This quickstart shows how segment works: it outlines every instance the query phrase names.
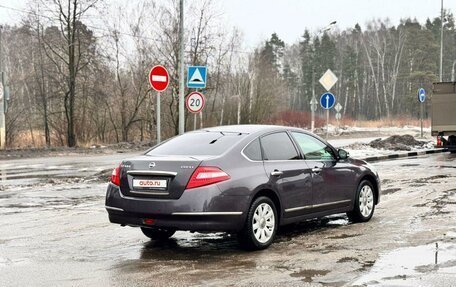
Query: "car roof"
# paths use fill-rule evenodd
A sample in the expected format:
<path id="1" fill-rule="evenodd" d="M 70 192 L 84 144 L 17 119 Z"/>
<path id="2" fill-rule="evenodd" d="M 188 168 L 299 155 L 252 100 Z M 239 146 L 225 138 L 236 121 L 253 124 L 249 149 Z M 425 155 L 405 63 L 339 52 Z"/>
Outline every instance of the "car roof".
<path id="1" fill-rule="evenodd" d="M 262 132 L 278 130 L 293 130 L 306 131 L 300 128 L 284 126 L 274 125 L 261 125 L 249 124 L 247 125 L 232 125 L 212 127 L 202 129 L 202 131 L 226 132 L 237 133 L 249 134 L 253 134 L 258 132 Z"/>

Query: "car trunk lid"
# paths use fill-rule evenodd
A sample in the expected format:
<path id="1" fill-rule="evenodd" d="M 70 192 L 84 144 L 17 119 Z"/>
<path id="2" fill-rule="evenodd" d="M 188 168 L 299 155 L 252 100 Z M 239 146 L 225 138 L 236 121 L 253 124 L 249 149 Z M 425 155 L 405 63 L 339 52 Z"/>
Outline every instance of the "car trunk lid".
<path id="1" fill-rule="evenodd" d="M 146 198 L 177 199 L 182 195 L 191 176 L 196 169 L 206 157 L 202 156 L 195 157 L 191 156 L 151 156 L 145 155 L 125 161 L 121 164 L 121 181 L 120 188 L 123 195 L 131 197 Z"/>

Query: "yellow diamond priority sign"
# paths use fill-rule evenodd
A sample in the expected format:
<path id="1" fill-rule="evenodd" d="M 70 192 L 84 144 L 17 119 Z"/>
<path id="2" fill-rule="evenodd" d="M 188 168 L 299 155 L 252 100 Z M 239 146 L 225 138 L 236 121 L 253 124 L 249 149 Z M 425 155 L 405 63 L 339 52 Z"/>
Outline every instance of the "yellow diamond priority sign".
<path id="1" fill-rule="evenodd" d="M 319 81 L 324 88 L 328 91 L 332 88 L 337 81 L 338 79 L 334 73 L 329 69 L 323 74 Z"/>

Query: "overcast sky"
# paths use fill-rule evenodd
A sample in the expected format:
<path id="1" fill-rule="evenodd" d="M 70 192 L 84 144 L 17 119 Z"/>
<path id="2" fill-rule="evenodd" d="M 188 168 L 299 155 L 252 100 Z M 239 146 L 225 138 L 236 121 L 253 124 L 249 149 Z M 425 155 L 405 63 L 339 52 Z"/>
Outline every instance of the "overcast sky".
<path id="1" fill-rule="evenodd" d="M 368 20 L 376 18 L 389 18 L 393 24 L 397 24 L 401 18 L 411 17 L 423 22 L 428 18 L 440 17 L 441 0 L 280 0 L 229 0 L 225 1 L 219 0 L 223 2 L 223 7 L 230 22 L 241 28 L 244 32 L 245 37 L 248 44 L 256 44 L 267 37 L 273 32 L 277 32 L 279 36 L 288 43 L 292 43 L 302 35 L 305 28 L 315 31 L 325 26 L 332 21 L 337 21 L 337 28 L 342 30 L 348 27 L 353 27 L 357 22 L 363 26 Z M 456 0 L 444 0 L 444 8 L 456 13 Z"/>
<path id="2" fill-rule="evenodd" d="M 212 0 L 218 3 L 220 8 L 224 11 L 223 16 L 228 25 L 237 27 L 243 31 L 245 43 L 247 47 L 255 46 L 275 32 L 287 43 L 292 43 L 299 39 L 305 28 L 315 31 L 325 26 L 332 21 L 337 21 L 337 28 L 341 30 L 359 23 L 363 26 L 367 21 L 376 18 L 389 18 L 393 24 L 399 23 L 399 19 L 408 17 L 416 18 L 422 23 L 428 18 L 433 18 L 440 15 L 440 0 L 279 0 Z M 0 7 L 0 23 L 17 23 L 22 15 L 14 11 L 8 10 Z M 25 0 L 0 0 L 0 5 L 3 5 L 20 9 L 27 9 Z M 444 0 L 444 8 L 456 13 L 456 0 Z"/>

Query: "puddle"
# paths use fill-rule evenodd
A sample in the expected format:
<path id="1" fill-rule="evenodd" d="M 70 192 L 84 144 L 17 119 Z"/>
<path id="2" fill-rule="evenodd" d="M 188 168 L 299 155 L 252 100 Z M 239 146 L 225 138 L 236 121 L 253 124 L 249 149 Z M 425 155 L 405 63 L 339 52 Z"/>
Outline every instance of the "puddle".
<path id="1" fill-rule="evenodd" d="M 337 259 L 337 263 L 353 262 L 359 262 L 359 259 L 354 257 L 344 257 L 340 258 L 338 261 Z"/>
<path id="2" fill-rule="evenodd" d="M 233 251 L 238 249 L 238 245 L 237 238 L 225 233 L 193 233 L 185 231 L 178 231 L 169 240 L 161 241 L 156 241 L 152 240 L 146 243 L 141 255 L 141 259 L 147 259 L 162 260 L 166 259 L 181 260 L 197 260 L 203 257 L 205 258 L 210 254 L 214 255 L 226 253 L 237 253 Z"/>
<path id="3" fill-rule="evenodd" d="M 426 178 L 422 178 L 414 180 L 414 183 L 418 183 L 420 184 L 425 183 L 429 183 L 431 181 L 442 179 L 449 178 L 452 176 L 448 175 L 434 175 L 436 176 L 431 176 Z"/>
<path id="4" fill-rule="evenodd" d="M 381 254 L 379 258 L 375 263 L 369 273 L 356 280 L 352 285 L 393 285 L 397 284 L 402 285 L 410 285 L 405 281 L 410 280 L 411 281 L 431 273 L 448 274 L 455 274 L 456 270 L 456 244 L 440 242 L 421 246 L 400 248 L 387 253 Z"/>
<path id="5" fill-rule="evenodd" d="M 327 237 L 327 239 L 343 239 L 355 237 L 359 236 L 361 234 L 340 234 L 342 235 L 338 235 Z"/>
<path id="6" fill-rule="evenodd" d="M 329 271 L 327 270 L 318 270 L 310 269 L 306 269 L 298 272 L 295 272 L 289 275 L 292 277 L 298 277 L 303 279 L 300 279 L 304 282 L 314 282 L 314 277 L 320 277 L 325 275 L 329 273 Z"/>
<path id="7" fill-rule="evenodd" d="M 381 194 L 384 195 L 394 193 L 401 190 L 401 188 L 388 188 L 390 189 L 385 189 L 381 191 Z"/>
<path id="8" fill-rule="evenodd" d="M 444 165 L 440 166 L 435 166 L 438 168 L 448 168 L 455 169 L 456 167 L 456 166 L 449 166 Z"/>
<path id="9" fill-rule="evenodd" d="M 441 191 L 439 196 L 429 201 L 424 202 L 424 203 L 412 205 L 415 207 L 422 207 L 426 206 L 430 208 L 430 211 L 421 216 L 425 219 L 427 216 L 434 215 L 448 214 L 451 212 L 443 210 L 447 207 L 447 205 L 455 204 L 455 200 L 453 198 L 456 194 L 456 189 L 451 189 L 449 190 Z"/>

